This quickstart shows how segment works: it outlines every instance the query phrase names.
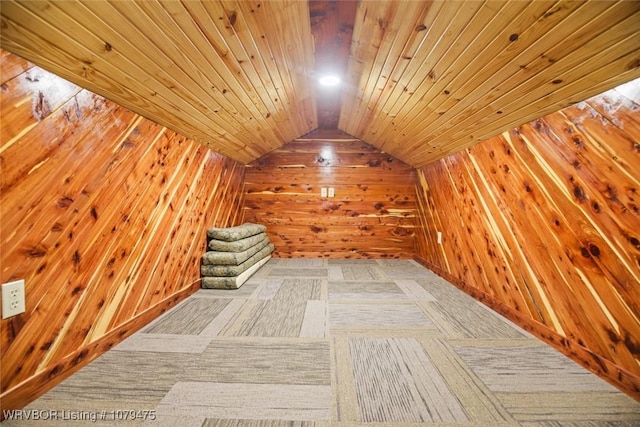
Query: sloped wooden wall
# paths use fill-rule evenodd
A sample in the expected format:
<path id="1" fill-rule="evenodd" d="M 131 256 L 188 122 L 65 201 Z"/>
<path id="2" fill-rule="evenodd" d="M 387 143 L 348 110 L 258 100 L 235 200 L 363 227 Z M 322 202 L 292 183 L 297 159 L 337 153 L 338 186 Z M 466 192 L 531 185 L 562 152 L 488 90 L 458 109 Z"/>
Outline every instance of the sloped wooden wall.
<path id="1" fill-rule="evenodd" d="M 520 127 L 465 151 L 419 169 L 418 204 L 420 228 L 417 239 L 418 259 L 465 290 L 519 323 L 566 354 L 640 399 L 640 81 L 636 81 Z M 437 244 L 437 231 L 442 231 L 442 245 Z"/>
<path id="2" fill-rule="evenodd" d="M 267 225 L 269 236 L 275 247 L 274 257 L 381 258 L 411 258 L 414 250 L 415 202 L 415 169 L 369 145 L 337 131 L 319 131 L 298 139 L 251 163 L 246 169 L 245 188 L 245 220 Z M 335 187 L 335 198 L 321 197 L 321 187 Z"/>
<path id="3" fill-rule="evenodd" d="M 19 408 L 115 344 L 199 287 L 199 260 L 206 246 L 205 227 L 237 225 L 241 219 L 244 167 L 96 95 L 71 84 L 4 51 L 1 55 L 2 80 L 0 164 L 2 168 L 0 280 L 26 279 L 26 313 L 1 321 L 1 409 Z"/>

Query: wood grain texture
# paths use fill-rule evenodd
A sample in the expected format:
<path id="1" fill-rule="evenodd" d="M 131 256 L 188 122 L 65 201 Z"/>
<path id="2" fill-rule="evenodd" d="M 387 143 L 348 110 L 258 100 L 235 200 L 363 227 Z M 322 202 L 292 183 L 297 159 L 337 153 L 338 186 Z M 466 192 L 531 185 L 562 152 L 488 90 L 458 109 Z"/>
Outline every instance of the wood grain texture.
<path id="1" fill-rule="evenodd" d="M 379 257 L 406 258 L 413 255 L 415 216 L 415 170 L 409 166 L 363 142 L 337 131 L 320 131 L 298 139 L 248 165 L 246 169 L 244 220 L 266 225 L 269 238 L 276 248 L 274 257 L 381 258 Z M 335 198 L 321 197 L 321 187 L 335 187 Z"/>
<path id="2" fill-rule="evenodd" d="M 247 162 L 317 127 L 314 85 L 311 79 L 314 57 L 308 4 L 300 1 L 261 2 L 257 1 L 213 1 L 165 2 L 156 0 L 139 2 L 76 1 L 70 2 L 4 2 L 2 9 L 2 47 L 179 133 L 195 139 L 205 145 L 238 161 Z"/>
<path id="3" fill-rule="evenodd" d="M 256 0 L 124 1 L 91 0 L 26 2 L 11 0 L 2 1 L 2 47 L 175 131 L 245 164 L 317 128 L 339 128 L 416 168 L 640 76 L 640 2 L 624 0 L 608 1 L 565 0 L 479 1 L 260 1 Z M 331 90 L 317 88 L 316 79 L 327 71 L 342 74 L 343 86 Z"/>
<path id="4" fill-rule="evenodd" d="M 348 133 L 379 148 L 416 167 L 422 166 L 522 124 L 594 95 L 640 76 L 640 4 L 636 2 L 495 1 L 481 2 L 429 2 L 363 1 L 358 4 L 345 86 L 351 89 L 343 93 L 339 128 Z"/>
<path id="5" fill-rule="evenodd" d="M 241 222 L 244 170 L 241 165 L 101 97 L 69 83 L 12 55 L 2 52 L 3 71 L 6 63 L 8 80 L 2 82 L 2 122 L 0 150 L 1 180 L 0 282 L 23 278 L 26 282 L 26 313 L 1 321 L 0 346 L 2 353 L 1 396 L 3 409 L 19 407 L 60 380 L 193 291 L 199 283 L 199 260 L 206 247 L 206 227 L 237 225 Z"/>
<path id="6" fill-rule="evenodd" d="M 420 230 L 417 234 L 416 251 L 418 258 L 435 271 L 511 318 L 598 374 L 640 399 L 640 211 L 638 200 L 640 185 L 640 81 L 636 80 L 583 102 L 504 133 L 464 152 L 448 157 L 419 170 L 418 203 Z M 442 246 L 437 244 L 437 231 L 443 232 Z"/>

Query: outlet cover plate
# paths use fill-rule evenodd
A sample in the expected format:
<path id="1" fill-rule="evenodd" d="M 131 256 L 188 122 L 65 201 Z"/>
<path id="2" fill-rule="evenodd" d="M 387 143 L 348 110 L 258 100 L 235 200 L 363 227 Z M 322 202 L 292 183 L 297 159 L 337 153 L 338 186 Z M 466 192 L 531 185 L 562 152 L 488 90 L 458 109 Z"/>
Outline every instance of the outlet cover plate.
<path id="1" fill-rule="evenodd" d="M 25 289 L 24 285 L 25 283 L 23 279 L 6 283 L 1 285 L 2 293 L 2 320 L 25 312 Z"/>

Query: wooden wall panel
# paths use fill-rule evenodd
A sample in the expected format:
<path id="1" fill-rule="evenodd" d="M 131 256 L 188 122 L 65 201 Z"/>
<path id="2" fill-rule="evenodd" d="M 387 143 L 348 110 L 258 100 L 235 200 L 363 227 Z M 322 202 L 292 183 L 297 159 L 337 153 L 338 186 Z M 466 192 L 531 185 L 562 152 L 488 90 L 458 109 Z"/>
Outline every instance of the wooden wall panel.
<path id="1" fill-rule="evenodd" d="M 1 408 L 19 408 L 195 290 L 199 284 L 199 260 L 206 247 L 206 227 L 238 225 L 241 221 L 244 171 L 243 166 L 99 96 L 75 86 L 12 55 L 2 52 L 2 123 L 0 149 L 1 182 L 0 277 L 2 282 L 23 278 L 26 282 L 26 313 L 2 321 L 0 337 L 1 359 Z"/>
<path id="2" fill-rule="evenodd" d="M 557 348 L 640 400 L 640 80 L 636 80 L 581 103 L 512 130 L 465 151 L 420 168 L 417 194 L 419 226 L 416 242 L 417 258 L 470 293 L 513 319 Z M 437 244 L 437 231 L 443 232 L 442 246 Z"/>
<path id="3" fill-rule="evenodd" d="M 245 220 L 265 224 L 270 238 L 276 247 L 274 257 L 380 258 L 407 258 L 413 256 L 415 216 L 415 169 L 363 142 L 336 131 L 319 131 L 294 141 L 248 165 L 245 180 Z M 335 187 L 335 198 L 321 197 L 321 187 Z"/>

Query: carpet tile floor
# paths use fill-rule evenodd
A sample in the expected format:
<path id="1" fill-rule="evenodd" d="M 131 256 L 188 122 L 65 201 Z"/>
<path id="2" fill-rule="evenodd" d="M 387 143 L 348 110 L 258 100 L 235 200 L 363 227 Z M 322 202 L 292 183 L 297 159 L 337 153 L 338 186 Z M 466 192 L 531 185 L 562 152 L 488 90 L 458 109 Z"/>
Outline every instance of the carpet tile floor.
<path id="1" fill-rule="evenodd" d="M 97 412 L 123 410 L 152 410 L 154 420 L 65 421 L 64 425 L 114 425 L 254 427 L 307 426 L 524 426 L 529 427 L 640 426 L 640 404 L 411 260 L 366 260 L 272 259 L 238 290 L 201 290 L 32 403 L 27 409 Z M 5 421 L 5 425 L 61 425 L 58 421 Z"/>

